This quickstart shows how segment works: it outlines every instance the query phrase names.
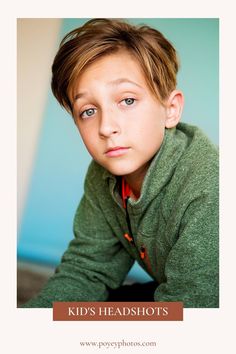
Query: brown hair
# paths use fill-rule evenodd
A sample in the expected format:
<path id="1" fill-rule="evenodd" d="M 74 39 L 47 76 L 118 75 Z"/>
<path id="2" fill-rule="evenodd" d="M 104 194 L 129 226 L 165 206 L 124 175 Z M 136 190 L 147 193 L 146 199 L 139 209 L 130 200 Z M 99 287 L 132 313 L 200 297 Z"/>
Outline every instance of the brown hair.
<path id="1" fill-rule="evenodd" d="M 116 52 L 120 49 L 125 49 L 130 52 L 139 63 L 142 69 L 148 85 L 160 102 L 164 102 L 167 97 L 176 86 L 176 75 L 178 71 L 179 65 L 176 51 L 170 42 L 158 31 L 146 25 L 139 26 L 135 26 L 123 21 L 115 19 L 91 19 L 82 26 L 68 33 L 63 39 L 53 63 L 52 70 L 52 80 L 51 85 L 53 93 L 61 105 L 72 114 L 72 98 L 74 85 L 79 76 L 87 66 L 99 58 L 105 55 Z"/>

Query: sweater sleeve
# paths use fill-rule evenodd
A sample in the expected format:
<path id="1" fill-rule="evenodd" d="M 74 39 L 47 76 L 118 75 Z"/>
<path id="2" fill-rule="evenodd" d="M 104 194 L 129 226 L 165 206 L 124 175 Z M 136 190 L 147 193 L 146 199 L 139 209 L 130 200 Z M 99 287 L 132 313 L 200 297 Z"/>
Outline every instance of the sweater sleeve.
<path id="1" fill-rule="evenodd" d="M 218 199 L 217 194 L 206 193 L 196 198 L 190 203 L 185 212 L 180 225 L 178 238 L 171 250 L 168 256 L 165 267 L 165 273 L 166 281 L 158 286 L 155 292 L 154 297 L 155 301 L 179 301 L 183 302 L 184 306 L 193 308 L 206 307 L 214 308 L 219 306 L 218 299 L 218 281 L 219 268 L 218 261 L 219 257 L 218 250 Z"/>
<path id="2" fill-rule="evenodd" d="M 55 274 L 51 277 L 46 285 L 37 297 L 27 302 L 23 307 L 52 307 L 52 303 L 58 301 L 106 301 L 108 294 L 107 288 L 114 288 L 120 286 L 132 265 L 133 260 L 113 233 L 104 216 L 99 204 L 99 197 L 96 193 L 95 188 L 95 183 L 91 183 L 91 178 L 87 176 L 84 195 L 77 210 L 74 221 L 74 238 L 70 243 L 68 248 L 64 254 L 60 264 L 57 268 Z"/>

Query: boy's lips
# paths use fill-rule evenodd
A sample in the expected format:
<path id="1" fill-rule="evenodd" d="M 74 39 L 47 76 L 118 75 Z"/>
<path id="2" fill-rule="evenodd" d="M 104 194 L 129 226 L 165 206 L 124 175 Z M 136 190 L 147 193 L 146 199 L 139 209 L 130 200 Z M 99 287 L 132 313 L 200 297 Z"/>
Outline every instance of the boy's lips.
<path id="1" fill-rule="evenodd" d="M 130 148 L 128 147 L 124 147 L 116 146 L 118 147 L 113 147 L 108 149 L 105 153 L 106 156 L 111 157 L 117 157 L 125 154 Z"/>

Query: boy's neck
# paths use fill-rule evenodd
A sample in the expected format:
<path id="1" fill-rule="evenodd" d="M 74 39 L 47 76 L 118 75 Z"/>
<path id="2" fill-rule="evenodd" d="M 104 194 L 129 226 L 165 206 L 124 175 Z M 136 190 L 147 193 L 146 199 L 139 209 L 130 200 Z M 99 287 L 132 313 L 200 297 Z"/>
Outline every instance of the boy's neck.
<path id="1" fill-rule="evenodd" d="M 136 200 L 140 197 L 142 185 L 149 166 L 150 164 L 150 162 L 137 171 L 131 174 L 123 176 L 128 184 L 131 190 L 131 198 Z"/>

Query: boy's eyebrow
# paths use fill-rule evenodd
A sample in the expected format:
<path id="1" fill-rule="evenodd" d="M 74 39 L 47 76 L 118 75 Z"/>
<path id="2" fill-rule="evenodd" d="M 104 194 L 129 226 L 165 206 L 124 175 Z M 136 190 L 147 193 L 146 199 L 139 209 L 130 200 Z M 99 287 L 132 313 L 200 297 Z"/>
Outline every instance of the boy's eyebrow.
<path id="1" fill-rule="evenodd" d="M 141 89 L 143 89 L 143 87 L 137 83 L 133 81 L 126 78 L 118 78 L 120 79 L 113 80 L 109 82 L 108 81 L 108 85 L 115 86 L 117 86 L 124 83 L 129 83 L 134 85 Z M 74 102 L 78 99 L 87 95 L 87 92 L 80 92 L 82 93 L 77 93 L 74 98 Z"/>
<path id="2" fill-rule="evenodd" d="M 142 89 L 143 87 L 137 83 L 129 79 L 125 78 L 120 78 L 109 82 L 108 84 L 110 85 L 114 85 L 115 86 L 119 85 L 123 83 L 129 83 L 134 85 Z"/>
<path id="3" fill-rule="evenodd" d="M 87 93 L 86 92 L 83 92 L 79 93 L 75 95 L 73 103 L 75 103 L 76 100 L 82 97 L 87 95 Z"/>

